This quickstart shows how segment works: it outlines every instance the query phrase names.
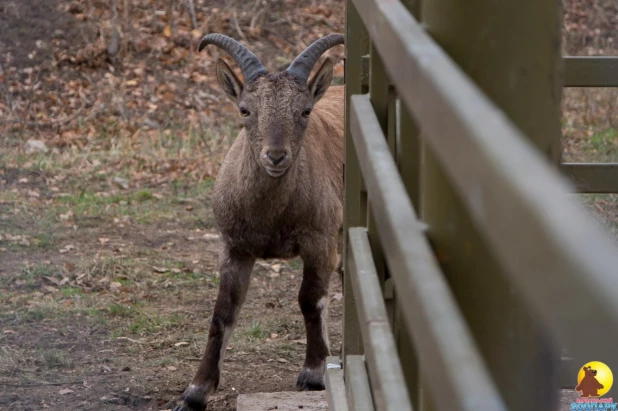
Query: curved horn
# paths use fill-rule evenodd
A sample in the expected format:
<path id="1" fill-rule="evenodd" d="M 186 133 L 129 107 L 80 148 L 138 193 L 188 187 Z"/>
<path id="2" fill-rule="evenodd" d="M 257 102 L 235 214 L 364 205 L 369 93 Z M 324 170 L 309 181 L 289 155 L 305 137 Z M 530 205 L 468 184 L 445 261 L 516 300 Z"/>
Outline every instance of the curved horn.
<path id="1" fill-rule="evenodd" d="M 293 75 L 305 84 L 313 67 L 322 54 L 332 47 L 340 44 L 344 44 L 344 35 L 340 34 L 330 34 L 316 41 L 304 50 L 301 54 L 297 56 L 288 68 L 287 72 Z"/>
<path id="2" fill-rule="evenodd" d="M 233 58 L 240 68 L 246 83 L 250 83 L 263 74 L 267 74 L 267 70 L 256 56 L 244 46 L 240 43 L 232 38 L 222 34 L 214 33 L 204 36 L 199 44 L 198 49 L 201 52 L 207 45 L 212 44 L 224 50 Z"/>

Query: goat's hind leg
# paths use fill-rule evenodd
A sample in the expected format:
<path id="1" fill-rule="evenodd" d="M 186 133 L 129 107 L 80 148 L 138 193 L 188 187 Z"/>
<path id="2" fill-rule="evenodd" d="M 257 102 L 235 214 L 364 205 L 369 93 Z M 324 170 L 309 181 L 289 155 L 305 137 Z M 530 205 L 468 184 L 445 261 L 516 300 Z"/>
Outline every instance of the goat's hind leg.
<path id="1" fill-rule="evenodd" d="M 324 378 L 326 357 L 330 355 L 327 325 L 328 290 L 330 277 L 337 265 L 337 249 L 335 244 L 319 250 L 314 249 L 302 256 L 304 265 L 302 282 L 299 295 L 299 303 L 304 319 L 307 336 L 306 355 L 304 364 L 297 381 L 297 388 L 304 391 L 321 390 L 325 389 Z"/>
<path id="2" fill-rule="evenodd" d="M 220 258 L 220 283 L 218 295 L 209 331 L 207 344 L 204 355 L 197 372 L 191 383 L 182 396 L 174 411 L 205 411 L 208 398 L 217 388 L 221 372 L 221 367 L 227 343 L 236 324 L 237 318 L 246 295 L 255 258 L 236 254 L 223 247 Z"/>

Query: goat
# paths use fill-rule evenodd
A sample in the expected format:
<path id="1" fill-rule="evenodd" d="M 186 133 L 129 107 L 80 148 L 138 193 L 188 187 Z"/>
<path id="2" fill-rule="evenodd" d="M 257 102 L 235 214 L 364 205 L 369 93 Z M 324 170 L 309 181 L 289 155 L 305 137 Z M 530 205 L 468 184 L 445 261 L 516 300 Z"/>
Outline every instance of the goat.
<path id="1" fill-rule="evenodd" d="M 225 94 L 237 107 L 245 124 L 225 157 L 214 185 L 213 207 L 217 228 L 220 234 L 220 285 L 203 358 L 192 381 L 178 402 L 175 411 L 205 411 L 208 397 L 217 389 L 225 348 L 234 328 L 249 286 L 250 276 L 256 259 L 301 257 L 303 261 L 303 276 L 298 299 L 305 324 L 307 340 L 305 361 L 297 380 L 297 388 L 301 390 L 324 390 L 325 358 L 330 354 L 326 323 L 329 279 L 332 272 L 341 270 L 339 259 L 342 245 L 343 201 L 343 155 L 344 99 L 343 85 L 329 88 L 333 74 L 333 63 L 328 57 L 309 81 L 311 69 L 325 51 L 344 42 L 344 35 L 331 34 L 316 41 L 300 54 L 284 72 L 269 73 L 254 54 L 235 40 L 221 34 L 209 34 L 200 41 L 199 52 L 210 43 L 226 51 L 239 65 L 245 81 L 244 85 L 223 60 L 219 59 L 216 66 L 217 79 Z"/>

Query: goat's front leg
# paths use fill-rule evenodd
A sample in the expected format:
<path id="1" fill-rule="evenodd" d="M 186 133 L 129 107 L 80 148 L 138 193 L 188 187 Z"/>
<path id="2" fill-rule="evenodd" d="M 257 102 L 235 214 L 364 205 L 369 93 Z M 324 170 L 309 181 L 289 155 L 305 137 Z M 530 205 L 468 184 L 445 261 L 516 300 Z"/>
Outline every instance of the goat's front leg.
<path id="1" fill-rule="evenodd" d="M 246 295 L 255 258 L 232 252 L 224 245 L 220 255 L 220 286 L 209 331 L 206 349 L 198 370 L 190 385 L 185 391 L 174 411 L 202 411 L 206 409 L 207 399 L 217 388 L 221 373 L 221 368 L 226 346 L 236 324 L 237 318 Z"/>
<path id="2" fill-rule="evenodd" d="M 301 251 L 303 262 L 303 278 L 299 294 L 299 302 L 305 323 L 307 339 L 305 362 L 297 380 L 297 388 L 304 391 L 321 390 L 325 389 L 324 378 L 326 357 L 330 355 L 327 325 L 328 290 L 330 277 L 337 265 L 337 247 L 335 242 L 314 241 L 309 244 L 308 249 Z"/>

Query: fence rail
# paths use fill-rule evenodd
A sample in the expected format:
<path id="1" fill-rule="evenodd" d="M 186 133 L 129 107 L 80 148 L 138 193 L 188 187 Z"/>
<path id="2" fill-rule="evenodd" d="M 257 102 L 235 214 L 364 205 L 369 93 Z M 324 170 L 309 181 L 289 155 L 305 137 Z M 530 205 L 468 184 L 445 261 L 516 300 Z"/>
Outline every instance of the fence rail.
<path id="1" fill-rule="evenodd" d="M 565 343 L 575 359 L 597 359 L 618 366 L 615 342 L 618 337 L 618 253 L 614 243 L 566 194 L 575 190 L 559 173 L 561 169 L 575 184 L 579 192 L 618 192 L 618 179 L 610 173 L 617 165 L 565 164 L 556 168 L 559 142 L 559 99 L 555 100 L 553 85 L 527 94 L 503 80 L 475 82 L 462 67 L 475 68 L 474 64 L 460 66 L 414 16 L 425 12 L 430 23 L 437 20 L 441 41 L 453 50 L 457 31 L 436 16 L 451 0 L 395 0 L 347 0 L 346 31 L 346 170 L 344 321 L 343 359 L 349 409 L 404 410 L 418 409 L 463 410 L 540 409 L 554 404 L 560 355 L 558 347 Z M 550 45 L 559 35 L 559 24 L 540 30 L 547 35 L 540 49 L 518 55 L 530 67 L 538 67 L 534 57 L 544 56 L 550 46 L 553 62 L 523 75 L 529 83 L 558 80 L 560 62 L 567 66 L 565 79 L 555 86 L 618 86 L 617 58 L 561 58 Z M 548 123 L 536 125 L 529 102 L 545 98 L 539 106 Z M 544 4 L 534 17 L 542 21 L 559 12 Z M 492 21 L 498 42 L 516 36 Z M 545 129 L 557 131 L 534 142 L 520 127 L 542 135 Z M 371 407 L 362 403 L 364 384 L 371 394 Z M 534 0 L 524 0 L 523 11 L 534 13 Z M 494 69 L 497 78 L 510 75 Z M 603 332 L 603 338 L 588 338 Z"/>
<path id="2" fill-rule="evenodd" d="M 565 76 L 564 87 L 618 87 L 618 57 L 604 56 L 602 57 L 565 57 Z"/>

